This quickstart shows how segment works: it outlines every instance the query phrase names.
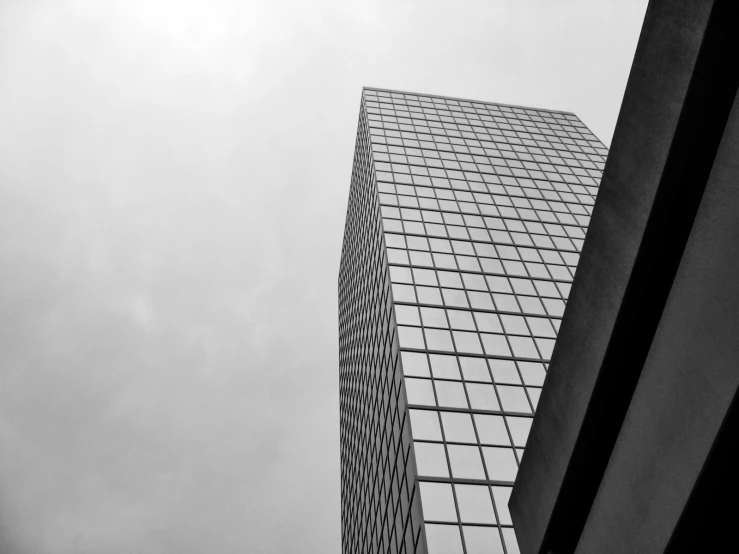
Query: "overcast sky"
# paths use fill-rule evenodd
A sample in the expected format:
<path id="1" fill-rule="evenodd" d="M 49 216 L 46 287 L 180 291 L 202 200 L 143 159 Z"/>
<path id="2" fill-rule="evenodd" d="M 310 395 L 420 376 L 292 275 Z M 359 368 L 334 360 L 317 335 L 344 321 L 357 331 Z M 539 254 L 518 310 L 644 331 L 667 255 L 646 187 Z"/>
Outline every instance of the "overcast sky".
<path id="1" fill-rule="evenodd" d="M 4 554 L 207 554 L 338 553 L 340 549 L 338 406 L 337 276 L 361 89 L 365 85 L 573 111 L 609 145 L 647 2 L 643 0 L 321 1 L 175 0 L 0 0 L 0 551 Z"/>

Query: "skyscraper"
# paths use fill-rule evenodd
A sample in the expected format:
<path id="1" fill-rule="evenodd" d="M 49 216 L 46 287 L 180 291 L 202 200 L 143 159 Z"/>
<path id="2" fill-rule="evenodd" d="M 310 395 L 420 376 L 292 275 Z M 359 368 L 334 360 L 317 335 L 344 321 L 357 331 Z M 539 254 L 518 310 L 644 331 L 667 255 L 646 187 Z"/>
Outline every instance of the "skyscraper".
<path id="1" fill-rule="evenodd" d="M 518 552 L 507 504 L 573 278 L 607 153 L 605 148 L 574 114 L 366 88 L 362 97 L 339 279 L 341 476 L 342 482 L 342 547 L 344 553 L 513 554 Z"/>

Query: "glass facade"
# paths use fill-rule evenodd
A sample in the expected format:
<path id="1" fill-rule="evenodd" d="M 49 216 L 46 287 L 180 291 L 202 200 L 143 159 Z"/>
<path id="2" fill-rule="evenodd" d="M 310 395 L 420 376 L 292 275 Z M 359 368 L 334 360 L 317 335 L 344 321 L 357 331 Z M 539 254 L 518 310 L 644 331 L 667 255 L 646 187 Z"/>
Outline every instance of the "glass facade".
<path id="1" fill-rule="evenodd" d="M 364 88 L 361 107 L 339 279 L 342 519 L 343 553 L 516 554 L 518 550 L 507 505 L 572 281 L 608 151 L 574 114 Z"/>

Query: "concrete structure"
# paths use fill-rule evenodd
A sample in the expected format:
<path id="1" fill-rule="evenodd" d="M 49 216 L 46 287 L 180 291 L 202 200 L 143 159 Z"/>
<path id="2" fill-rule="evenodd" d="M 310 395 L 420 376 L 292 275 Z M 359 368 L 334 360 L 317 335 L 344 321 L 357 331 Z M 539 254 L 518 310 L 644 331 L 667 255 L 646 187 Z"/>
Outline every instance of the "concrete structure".
<path id="1" fill-rule="evenodd" d="M 369 88 L 363 91 L 339 280 L 342 519 L 343 553 L 490 554 L 519 552 L 507 505 L 584 238 L 607 151 L 574 114 Z"/>
<path id="2" fill-rule="evenodd" d="M 651 1 L 649 6 L 582 256 L 510 504 L 516 531 L 523 554 L 707 552 L 735 551 L 733 521 L 737 492 L 737 411 L 735 398 L 739 379 L 739 108 L 736 97 L 739 84 L 739 4 L 727 1 Z"/>

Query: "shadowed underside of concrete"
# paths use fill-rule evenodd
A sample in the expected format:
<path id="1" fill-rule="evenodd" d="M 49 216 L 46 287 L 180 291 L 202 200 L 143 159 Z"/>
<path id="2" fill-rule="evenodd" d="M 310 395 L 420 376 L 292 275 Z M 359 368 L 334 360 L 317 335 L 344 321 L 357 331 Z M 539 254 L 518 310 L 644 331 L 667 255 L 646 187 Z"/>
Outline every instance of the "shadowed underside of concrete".
<path id="1" fill-rule="evenodd" d="M 735 103 L 739 81 L 739 7 L 732 1 L 650 1 L 595 208 L 547 378 L 509 506 L 523 554 L 615 553 L 703 551 L 712 544 L 723 544 L 731 530 L 729 510 L 721 509 L 722 500 L 733 500 L 737 490 L 736 455 L 731 436 L 737 437 L 736 409 L 732 408 L 739 381 L 739 110 Z"/>

